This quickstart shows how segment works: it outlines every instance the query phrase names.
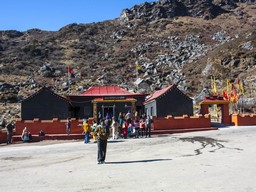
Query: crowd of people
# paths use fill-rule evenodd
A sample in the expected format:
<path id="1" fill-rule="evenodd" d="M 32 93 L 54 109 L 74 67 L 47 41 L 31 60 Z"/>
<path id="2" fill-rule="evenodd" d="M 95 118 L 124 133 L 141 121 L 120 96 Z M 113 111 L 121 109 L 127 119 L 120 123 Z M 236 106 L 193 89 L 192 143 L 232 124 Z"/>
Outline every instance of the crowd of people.
<path id="1" fill-rule="evenodd" d="M 83 132 L 85 136 L 84 141 L 85 144 L 90 142 L 90 138 L 92 138 L 94 142 L 97 142 L 98 150 L 97 161 L 98 159 L 98 164 L 103 164 L 105 163 L 107 144 L 107 140 L 110 139 L 115 140 L 121 138 L 127 139 L 132 137 L 135 138 L 151 137 L 151 129 L 153 125 L 153 120 L 151 116 L 143 115 L 139 117 L 135 112 L 134 116 L 129 112 L 125 114 L 120 113 L 118 118 L 113 117 L 108 113 L 104 119 L 100 114 L 98 121 L 94 120 L 91 126 L 89 124 L 87 119 L 84 119 L 83 124 Z"/>
<path id="2" fill-rule="evenodd" d="M 85 119 L 83 122 L 83 129 L 85 137 L 84 143 L 89 143 L 91 137 L 92 138 L 95 143 L 97 140 L 95 133 L 96 128 L 99 127 L 105 127 L 106 130 L 107 128 L 108 135 L 108 139 L 115 140 L 121 138 L 127 139 L 128 138 L 144 138 L 151 137 L 151 131 L 153 124 L 153 120 L 151 116 L 147 116 L 145 115 L 139 116 L 135 114 L 134 116 L 129 112 L 125 114 L 119 113 L 119 114 L 118 118 L 113 117 L 109 114 L 107 114 L 105 118 L 101 118 L 96 121 L 94 120 L 91 126 L 89 126 L 88 122 L 89 121 Z"/>

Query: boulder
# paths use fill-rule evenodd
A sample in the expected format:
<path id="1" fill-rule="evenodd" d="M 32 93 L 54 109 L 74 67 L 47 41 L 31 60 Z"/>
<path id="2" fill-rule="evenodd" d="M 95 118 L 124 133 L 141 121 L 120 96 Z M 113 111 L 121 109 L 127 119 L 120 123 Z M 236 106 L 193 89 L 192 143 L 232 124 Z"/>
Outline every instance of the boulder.
<path id="1" fill-rule="evenodd" d="M 44 77 L 54 77 L 55 75 L 54 76 L 55 70 L 53 67 L 52 68 L 50 64 L 46 64 L 44 65 L 41 67 L 40 67 L 39 71 L 40 75 L 42 75 Z"/>

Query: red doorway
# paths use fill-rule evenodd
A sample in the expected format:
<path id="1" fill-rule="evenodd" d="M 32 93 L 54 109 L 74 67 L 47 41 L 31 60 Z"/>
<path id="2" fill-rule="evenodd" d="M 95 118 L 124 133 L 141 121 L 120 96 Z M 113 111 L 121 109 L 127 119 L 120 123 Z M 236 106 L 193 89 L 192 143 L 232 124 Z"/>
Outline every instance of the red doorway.
<path id="1" fill-rule="evenodd" d="M 219 110 L 218 114 L 222 115 L 220 117 L 221 121 L 220 122 L 221 124 L 230 125 L 231 123 L 231 118 L 229 112 L 229 101 L 226 101 L 222 98 L 224 97 L 211 96 L 213 97 L 207 97 L 201 102 L 200 103 L 200 114 L 204 115 L 206 114 L 210 114 L 209 111 L 209 107 L 215 105 L 218 110 Z"/>

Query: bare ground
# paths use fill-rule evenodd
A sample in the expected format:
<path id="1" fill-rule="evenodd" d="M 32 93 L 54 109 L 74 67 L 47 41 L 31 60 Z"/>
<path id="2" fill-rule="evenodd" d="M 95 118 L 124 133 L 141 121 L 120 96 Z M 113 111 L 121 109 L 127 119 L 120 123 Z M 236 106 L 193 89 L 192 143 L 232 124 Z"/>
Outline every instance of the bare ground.
<path id="1" fill-rule="evenodd" d="M 45 142 L 13 145 L 6 146 L 4 145 L 0 146 L 0 174 L 1 180 L 0 185 L 1 191 L 49 191 L 73 191 L 77 192 L 88 191 L 170 191 L 185 192 L 189 191 L 194 192 L 207 191 L 214 192 L 218 191 L 223 192 L 252 192 L 256 190 L 255 177 L 255 165 L 254 156 L 256 136 L 256 126 L 249 127 L 229 127 L 214 131 L 156 136 L 149 139 L 134 139 L 111 141 L 108 142 L 108 147 L 106 164 L 100 165 L 96 164 L 97 145 L 95 143 L 85 144 L 81 141 L 63 142 L 57 143 L 53 141 L 49 143 Z"/>

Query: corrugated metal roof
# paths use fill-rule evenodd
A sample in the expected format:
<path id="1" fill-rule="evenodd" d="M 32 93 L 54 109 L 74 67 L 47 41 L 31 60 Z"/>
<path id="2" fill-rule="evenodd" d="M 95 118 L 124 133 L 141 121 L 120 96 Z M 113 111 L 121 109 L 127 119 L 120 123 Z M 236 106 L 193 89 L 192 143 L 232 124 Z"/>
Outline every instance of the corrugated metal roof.
<path id="1" fill-rule="evenodd" d="M 136 95 L 137 94 L 128 91 L 117 86 L 95 86 L 90 88 L 78 96 L 109 96 L 107 95 L 115 96 L 119 95 L 128 96 Z"/>

